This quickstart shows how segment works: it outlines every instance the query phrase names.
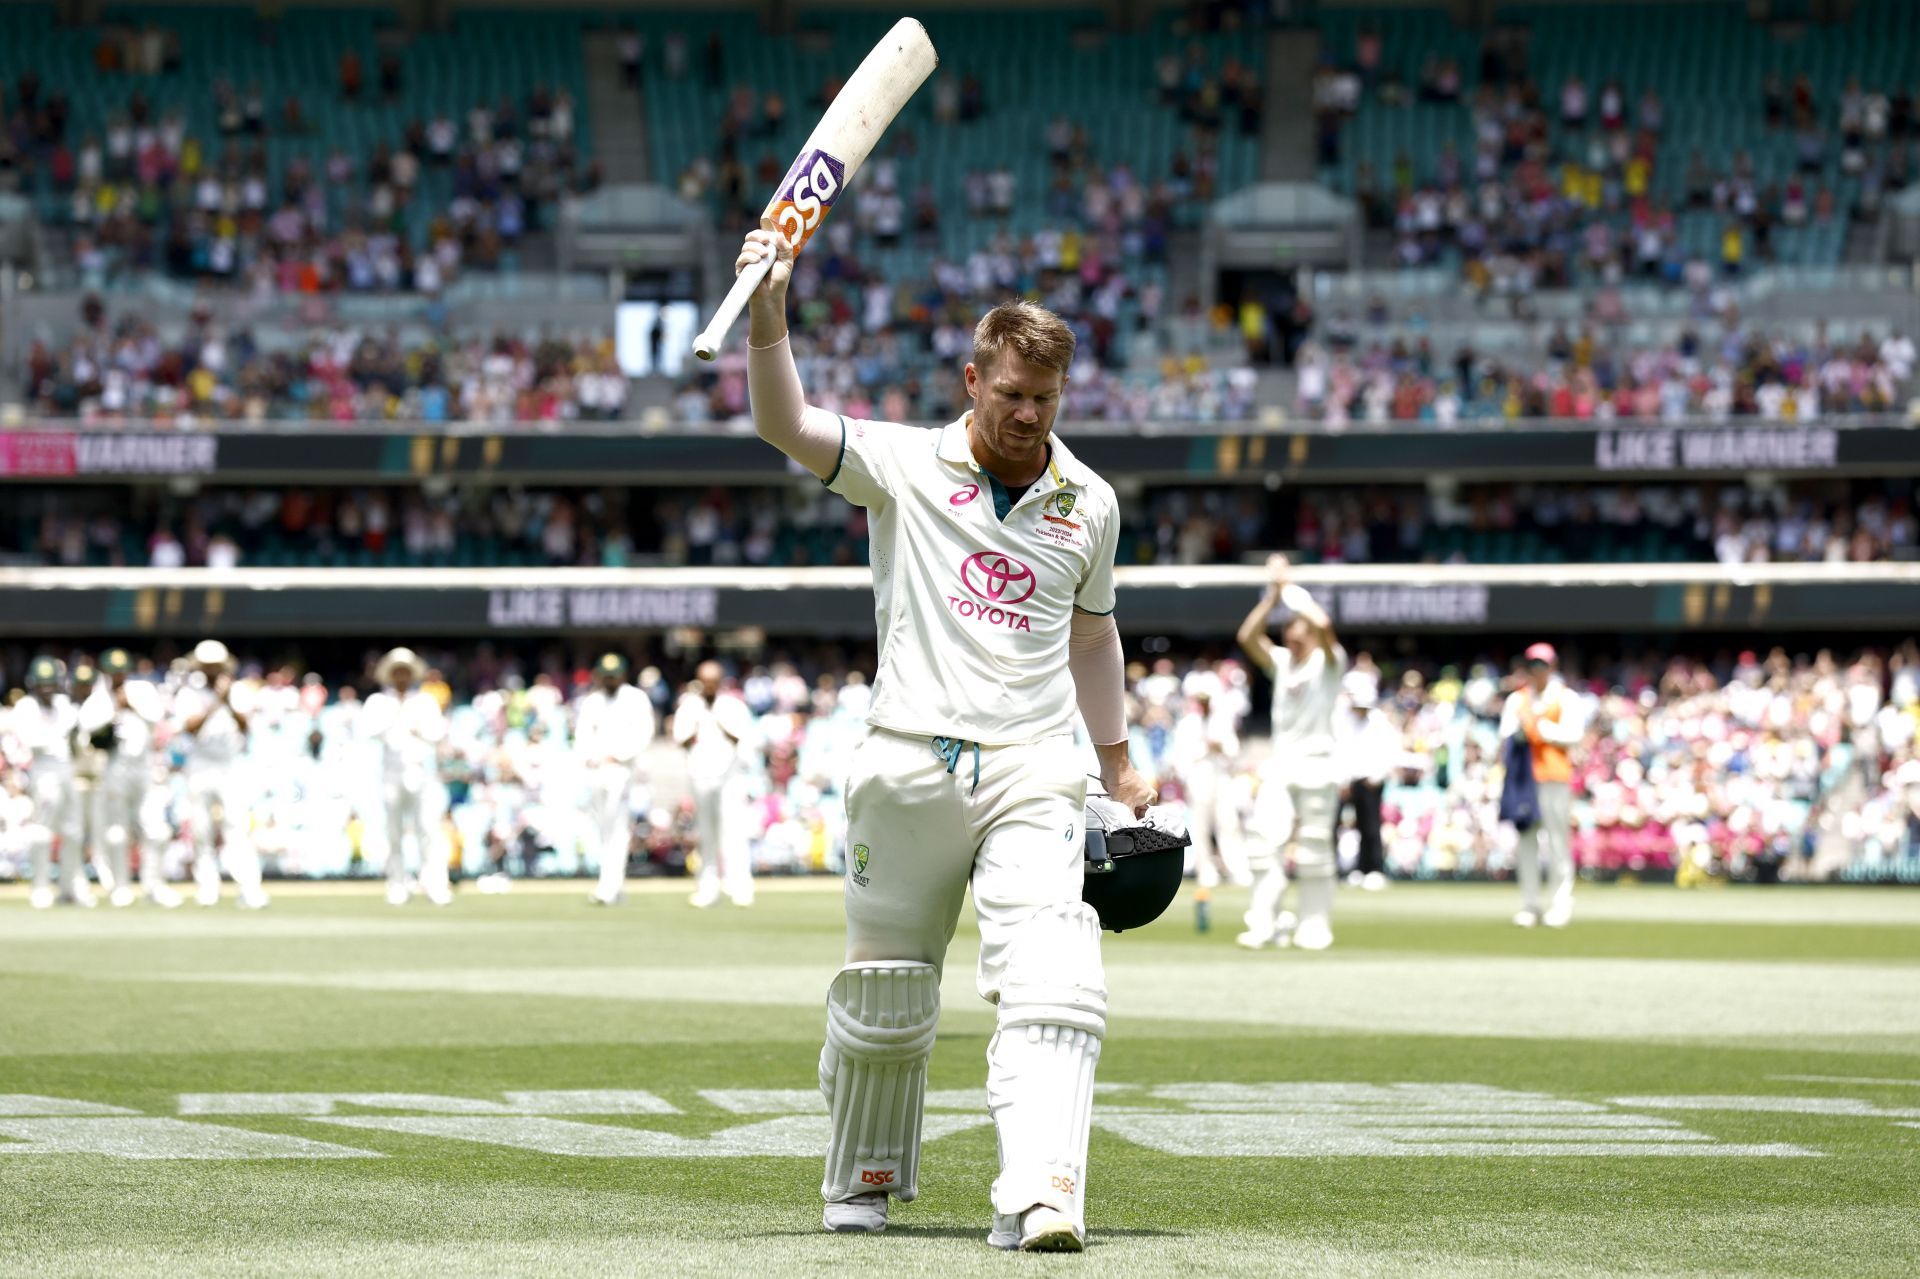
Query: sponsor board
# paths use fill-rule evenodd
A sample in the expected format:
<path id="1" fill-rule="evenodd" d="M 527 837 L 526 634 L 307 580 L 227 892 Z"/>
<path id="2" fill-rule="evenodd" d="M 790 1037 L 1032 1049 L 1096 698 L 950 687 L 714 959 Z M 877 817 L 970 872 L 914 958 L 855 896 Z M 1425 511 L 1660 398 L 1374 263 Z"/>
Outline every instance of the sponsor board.
<path id="1" fill-rule="evenodd" d="M 1596 432 L 1594 463 L 1600 471 L 1793 471 L 1830 469 L 1839 463 L 1839 433 L 1834 428 L 1769 426 L 1737 428 L 1690 427 L 1683 429 L 1634 428 Z"/>
<path id="2" fill-rule="evenodd" d="M 712 588 L 668 589 L 634 587 L 561 589 L 553 588 L 494 590 L 487 592 L 487 624 L 496 629 L 600 628 L 605 629 L 658 628 L 686 626 L 712 626 L 717 621 L 719 592 Z"/>
<path id="3" fill-rule="evenodd" d="M 218 470 L 219 436 L 188 433 L 150 434 L 22 431 L 0 433 L 0 476 L 20 477 L 94 475 L 209 475 Z"/>
<path id="4" fill-rule="evenodd" d="M 1454 586 L 1378 585 L 1340 586 L 1333 591 L 1335 607 L 1330 610 L 1336 623 L 1346 625 L 1392 625 L 1407 624 L 1484 625 L 1488 620 L 1489 586 L 1476 584 Z"/>
<path id="5" fill-rule="evenodd" d="M 343 1143 L 363 1133 L 504 1147 L 563 1157 L 696 1159 L 756 1157 L 820 1158 L 829 1141 L 825 1101 L 815 1089 L 702 1090 L 679 1103 L 640 1089 L 504 1091 L 498 1099 L 405 1092 L 190 1093 L 179 1095 L 176 1116 L 155 1117 L 82 1099 L 0 1093 L 0 1155 L 99 1155 L 131 1159 L 230 1159 L 383 1158 L 385 1153 Z M 1808 1115 L 1911 1119 L 1920 1111 L 1803 1098 L 1627 1097 L 1595 1102 L 1469 1083 L 1259 1083 L 1197 1082 L 1154 1085 L 1100 1084 L 1092 1125 L 1106 1134 L 1170 1156 L 1209 1158 L 1430 1157 L 1816 1157 L 1822 1152 L 1795 1143 L 1728 1143 L 1651 1110 L 1780 1109 Z M 935 1090 L 928 1094 L 923 1136 L 930 1141 L 989 1125 L 981 1090 Z M 705 1133 L 668 1132 L 631 1121 L 648 1115 L 720 1121 Z M 231 1121 L 257 1117 L 314 1124 L 315 1136 L 254 1131 Z M 595 1116 L 628 1120 L 620 1124 L 585 1122 Z"/>

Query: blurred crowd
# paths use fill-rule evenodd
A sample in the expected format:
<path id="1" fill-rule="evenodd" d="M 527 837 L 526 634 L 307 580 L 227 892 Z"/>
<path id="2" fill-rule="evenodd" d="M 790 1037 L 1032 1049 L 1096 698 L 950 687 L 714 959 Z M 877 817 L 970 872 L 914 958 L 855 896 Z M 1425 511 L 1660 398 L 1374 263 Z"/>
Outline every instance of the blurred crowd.
<path id="1" fill-rule="evenodd" d="M 545 225 L 561 196 L 598 186 L 600 166 L 576 154 L 576 107 L 567 92 L 536 85 L 523 98 L 475 103 L 458 118 L 446 111 L 412 118 L 394 135 L 357 154 L 337 144 L 319 161 L 305 152 L 270 160 L 269 140 L 311 139 L 317 129 L 298 93 L 270 103 L 260 85 L 209 81 L 217 137 L 197 136 L 177 106 L 157 106 L 138 88 L 100 134 L 74 135 L 64 95 L 44 91 L 37 72 L 22 71 L 0 103 L 12 126 L 0 143 L 0 167 L 44 178 L 64 204 L 72 259 L 84 280 L 95 286 L 119 274 L 151 272 L 272 293 L 364 291 L 437 293 L 469 270 L 491 270 L 508 263 L 524 234 Z M 104 31 L 97 60 L 105 73 L 136 68 L 147 75 L 148 45 L 175 53 L 155 55 L 159 75 L 181 73 L 177 38 L 151 26 L 121 38 Z M 340 93 L 349 102 L 378 94 L 391 106 L 406 95 L 400 61 L 388 55 L 371 83 L 357 53 L 349 51 L 340 62 Z"/>
<path id="2" fill-rule="evenodd" d="M 1882 871 L 1899 861 L 1920 872 L 1920 646 L 1910 641 L 1890 656 L 1867 651 L 1848 663 L 1824 651 L 1812 657 L 1747 653 L 1711 662 L 1665 657 L 1616 663 L 1568 681 L 1584 710 L 1586 737 L 1574 753 L 1573 845 L 1577 863 L 1590 874 L 1675 873 L 1684 883 L 1709 878 L 1824 878 Z M 1344 686 L 1337 722 L 1348 776 L 1385 782 L 1383 836 L 1388 869 L 1400 878 L 1505 877 L 1513 870 L 1514 832 L 1497 819 L 1503 773 L 1498 732 L 1503 699 L 1512 681 L 1491 663 L 1392 673 L 1362 653 Z M 1223 846 L 1250 839 L 1261 775 L 1254 692 L 1241 665 L 1232 661 L 1186 665 L 1165 659 L 1133 670 L 1135 761 L 1176 798 L 1184 792 L 1183 773 L 1210 767 L 1222 774 L 1200 792 L 1214 796 L 1213 839 Z M 1358 837 L 1349 824 L 1341 836 L 1343 862 L 1351 863 Z M 1381 751 L 1380 729 L 1399 751 Z"/>
<path id="3" fill-rule="evenodd" d="M 575 736 L 578 704 L 593 686 L 594 672 L 482 650 L 465 654 L 429 653 L 420 685 L 447 717 L 425 800 L 462 874 L 563 875 L 592 870 L 597 857 L 588 809 L 589 747 Z M 270 662 L 242 661 L 229 700 L 247 719 L 230 795 L 248 797 L 237 828 L 272 874 L 300 877 L 380 873 L 385 851 L 380 742 L 373 726 L 361 723 L 378 683 L 371 654 L 364 668 L 336 678 Z M 782 660 L 737 669 L 724 695 L 741 699 L 751 714 L 748 780 L 752 857 L 759 872 L 796 873 L 839 869 L 845 822 L 840 765 L 863 726 L 870 695 L 863 674 Z M 152 786 L 141 817 L 141 856 L 159 858 L 171 880 L 182 879 L 193 852 L 190 719 L 210 683 L 189 661 L 140 661 L 132 678 L 154 684 L 167 711 L 152 734 Z M 698 849 L 686 751 L 661 730 L 640 762 L 631 804 L 631 874 L 680 874 Z M 25 737 L 0 710 L 0 865 L 21 876 L 35 818 Z M 660 725 L 669 724 L 682 689 L 651 664 L 634 677 Z M 71 654 L 75 670 L 88 665 L 85 655 Z"/>
<path id="4" fill-rule="evenodd" d="M 201 310 L 178 339 L 165 339 L 149 322 L 130 316 L 110 322 L 97 299 L 89 297 L 80 331 L 62 348 L 35 341 L 24 367 L 26 407 L 32 414 L 99 422 L 146 419 L 167 422 L 301 420 L 324 421 L 545 421 L 622 418 L 628 389 L 608 335 L 526 337 L 516 334 L 459 338 L 367 331 L 348 327 L 317 333 L 294 345 L 264 345 L 247 328 L 228 328 Z"/>
<path id="5" fill-rule="evenodd" d="M 1547 336 L 1541 356 L 1525 360 L 1489 357 L 1464 344 L 1447 357 L 1436 353 L 1427 337 L 1404 333 L 1367 341 L 1350 321 L 1336 318 L 1315 342 L 1304 344 L 1297 361 L 1297 411 L 1303 416 L 1338 423 L 1421 421 L 1443 427 L 1462 422 L 1538 419 L 1598 420 L 1725 421 L 1735 417 L 1789 422 L 1851 414 L 1901 412 L 1914 394 L 1915 342 L 1898 329 L 1845 341 L 1828 340 L 1823 326 L 1811 337 L 1772 336 L 1730 319 L 1717 334 L 1688 330 L 1667 347 L 1634 348 L 1614 339 L 1608 329 L 1585 326 L 1576 335 L 1559 325 Z"/>
<path id="6" fill-rule="evenodd" d="M 1696 148 L 1683 159 L 1663 142 L 1669 108 L 1657 92 L 1612 78 L 1591 85 L 1576 72 L 1555 85 L 1541 85 L 1528 69 L 1527 41 L 1504 29 L 1487 37 L 1470 93 L 1458 63 L 1429 53 L 1415 86 L 1406 83 L 1378 28 L 1365 28 L 1353 48 L 1320 69 L 1314 91 L 1320 166 L 1340 165 L 1345 126 L 1361 109 L 1388 110 L 1419 102 L 1464 110 L 1472 123 L 1469 155 L 1448 140 L 1434 155 L 1397 154 L 1385 174 L 1367 159 L 1354 166 L 1353 192 L 1369 225 L 1392 236 L 1394 262 L 1409 269 L 1452 261 L 1475 290 L 1506 296 L 1635 276 L 1680 287 L 1698 270 L 1733 276 L 1776 257 L 1778 231 L 1877 218 L 1886 198 L 1920 176 L 1920 111 L 1907 85 L 1866 88 L 1854 77 L 1835 100 L 1821 102 L 1805 72 L 1790 82 L 1771 72 L 1747 107 L 1718 103 L 1727 110 L 1751 110 L 1792 165 L 1785 180 L 1762 182 L 1748 151 L 1709 156 Z M 1718 230 L 1710 251 L 1681 235 L 1681 216 L 1710 217 Z M 1661 196 L 1677 184 L 1657 180 L 1662 171 L 1681 174 L 1679 201 Z"/>
<path id="7" fill-rule="evenodd" d="M 687 488 L 560 488 L 476 484 L 445 487 L 206 487 L 185 495 L 157 485 L 134 488 L 62 486 L 23 491 L 0 519 L 0 560 L 68 567 L 235 567 L 253 565 L 549 566 L 578 567 L 859 565 L 866 562 L 867 514 L 813 485 Z M 1476 484 L 1438 491 L 1408 484 L 1355 490 L 1314 487 L 1273 491 L 1256 485 L 1157 486 L 1143 490 L 1126 513 L 1117 550 L 1118 563 L 1171 566 L 1245 563 L 1273 545 L 1291 545 L 1301 562 L 1333 564 L 1646 561 L 1863 562 L 1920 558 L 1920 496 L 1911 477 L 1820 481 L 1757 487 L 1739 484 Z"/>
<path id="8" fill-rule="evenodd" d="M 1763 487 L 1734 484 L 1478 484 L 1443 493 L 1408 487 L 1352 491 L 1307 489 L 1299 499 L 1291 542 L 1304 563 L 1480 562 L 1490 558 L 1581 563 L 1598 560 L 1644 558 L 1650 539 L 1660 558 L 1728 563 L 1781 562 L 1862 562 L 1920 557 L 1920 495 L 1911 479 L 1860 482 L 1832 481 Z"/>
<path id="9" fill-rule="evenodd" d="M 1588 874 L 1676 874 L 1680 879 L 1893 877 L 1900 867 L 1920 872 L 1920 646 L 1910 641 L 1890 654 L 1739 653 L 1707 661 L 1667 656 L 1609 662 L 1569 677 L 1587 728 L 1574 754 L 1574 850 Z M 449 730 L 436 755 L 445 833 L 462 873 L 573 874 L 593 860 L 584 811 L 584 762 L 573 755 L 571 707 L 592 685 L 592 669 L 551 655 L 530 661 L 487 647 L 425 654 L 423 689 L 445 708 Z M 1385 667 L 1358 653 L 1336 717 L 1347 775 L 1384 781 L 1387 868 L 1398 878 L 1505 877 L 1512 872 L 1513 830 L 1498 823 L 1500 706 L 1509 681 L 1488 661 L 1424 670 Z M 273 871 L 298 877 L 377 872 L 377 746 L 356 730 L 373 668 L 339 676 L 243 659 L 238 672 L 252 710 L 242 762 L 252 806 L 244 827 Z M 743 700 L 753 725 L 746 746 L 749 843 L 759 873 L 838 872 L 844 843 L 843 763 L 871 702 L 862 659 L 835 648 L 726 663 L 725 695 Z M 1263 772 L 1266 690 L 1238 660 L 1163 656 L 1128 667 L 1133 759 L 1173 805 L 1204 801 L 1213 838 L 1224 852 L 1249 840 Z M 632 806 L 632 872 L 675 874 L 697 850 L 683 750 L 662 735 L 642 754 Z M 152 852 L 177 871 L 189 853 L 176 726 L 164 720 L 154 742 L 155 811 L 144 824 Z M 0 734 L 0 860 L 18 866 L 31 813 L 17 744 Z M 662 724 L 667 720 L 688 661 L 664 658 L 634 676 Z M 155 681 L 170 701 L 198 677 L 177 664 L 147 662 L 134 677 Z M 1350 860 L 1357 836 L 1346 829 L 1341 848 Z"/>

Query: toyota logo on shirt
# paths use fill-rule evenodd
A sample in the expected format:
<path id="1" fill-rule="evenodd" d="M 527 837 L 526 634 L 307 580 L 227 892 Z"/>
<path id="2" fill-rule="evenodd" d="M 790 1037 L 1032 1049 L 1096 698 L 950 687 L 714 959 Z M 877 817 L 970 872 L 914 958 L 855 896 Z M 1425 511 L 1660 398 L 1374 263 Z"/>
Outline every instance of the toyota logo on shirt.
<path id="1" fill-rule="evenodd" d="M 979 552 L 968 557 L 960 566 L 960 576 L 964 585 L 975 595 L 994 604 L 1009 605 L 1022 603 L 1032 596 L 1037 586 L 1037 578 L 1032 568 L 1014 557 L 998 552 Z"/>

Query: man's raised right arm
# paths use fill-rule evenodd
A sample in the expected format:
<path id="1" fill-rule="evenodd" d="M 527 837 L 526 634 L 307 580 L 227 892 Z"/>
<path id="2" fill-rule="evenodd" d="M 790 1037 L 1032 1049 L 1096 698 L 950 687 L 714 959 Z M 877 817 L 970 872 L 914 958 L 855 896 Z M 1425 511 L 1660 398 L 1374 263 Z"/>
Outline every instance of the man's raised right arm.
<path id="1" fill-rule="evenodd" d="M 786 318 L 786 298 L 794 254 L 786 239 L 778 231 L 760 230 L 748 234 L 736 264 L 736 273 L 774 252 L 777 263 L 750 297 L 747 369 L 750 407 L 758 435 L 824 481 L 831 480 L 840 463 L 845 430 L 839 415 L 807 404 L 789 342 Z"/>

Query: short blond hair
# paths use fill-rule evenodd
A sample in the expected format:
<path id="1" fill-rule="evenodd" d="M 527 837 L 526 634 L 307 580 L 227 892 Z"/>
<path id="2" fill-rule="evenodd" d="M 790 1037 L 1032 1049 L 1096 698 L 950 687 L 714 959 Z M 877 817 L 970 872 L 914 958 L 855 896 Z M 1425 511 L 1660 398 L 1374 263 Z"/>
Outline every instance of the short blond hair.
<path id="1" fill-rule="evenodd" d="M 1055 313 L 1035 303 L 1018 300 L 998 304 L 984 314 L 976 326 L 973 339 L 973 362 L 977 369 L 984 371 L 993 367 L 1004 352 L 1010 349 L 1027 363 L 1067 374 L 1078 342 L 1072 328 Z"/>

